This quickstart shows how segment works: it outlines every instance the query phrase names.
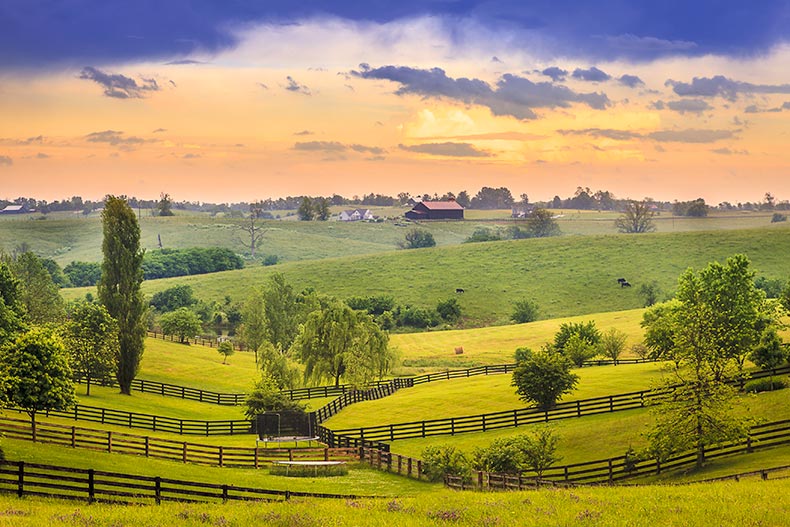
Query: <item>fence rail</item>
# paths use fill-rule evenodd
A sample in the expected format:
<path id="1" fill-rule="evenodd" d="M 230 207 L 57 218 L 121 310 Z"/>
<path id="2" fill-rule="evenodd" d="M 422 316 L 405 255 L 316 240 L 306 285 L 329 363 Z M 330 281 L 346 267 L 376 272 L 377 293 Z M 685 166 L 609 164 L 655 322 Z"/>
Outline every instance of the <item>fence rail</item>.
<path id="1" fill-rule="evenodd" d="M 304 497 L 338 499 L 352 499 L 360 496 L 274 490 L 207 483 L 101 471 L 92 469 L 81 469 L 16 461 L 0 461 L 0 492 L 14 493 L 18 496 L 37 496 L 93 502 L 154 503 L 159 504 L 163 501 L 196 502 L 261 501 L 275 501 L 288 500 L 292 497 Z"/>
<path id="2" fill-rule="evenodd" d="M 608 484 L 639 476 L 659 474 L 663 471 L 697 464 L 697 451 L 680 453 L 662 461 L 655 459 L 630 459 L 625 456 L 549 468 L 542 475 L 538 485 L 548 482 L 559 484 Z M 790 444 L 790 419 L 753 426 L 745 440 L 708 448 L 703 451 L 703 459 L 712 459 L 740 453 L 750 453 L 754 451 Z M 532 488 L 536 487 L 535 478 L 520 474 L 509 475 L 481 472 L 477 472 L 472 481 L 465 481 L 461 478 L 449 476 L 446 483 L 450 487 L 460 489 L 487 489 L 502 490 Z"/>
<path id="3" fill-rule="evenodd" d="M 62 425 L 37 423 L 36 427 L 35 442 L 103 452 L 127 454 L 211 466 L 243 468 L 256 468 L 273 461 L 354 461 L 359 459 L 358 449 L 323 448 L 285 448 L 229 447 L 182 442 L 110 431 Z M 30 421 L 0 417 L 0 430 L 7 438 L 26 440 L 34 440 Z"/>
<path id="4" fill-rule="evenodd" d="M 474 432 L 484 432 L 502 428 L 510 428 L 540 422 L 628 410 L 643 407 L 652 400 L 666 394 L 671 388 L 663 390 L 646 390 L 559 403 L 549 410 L 542 410 L 534 406 L 484 414 L 380 425 L 376 426 L 331 430 L 325 427 L 319 427 L 319 435 L 322 441 L 331 446 L 356 447 L 372 445 L 376 442 Z M 758 371 L 751 373 L 751 380 L 790 373 L 790 365 L 779 368 Z M 734 384 L 744 385 L 746 379 L 738 379 Z"/>
<path id="5" fill-rule="evenodd" d="M 161 416 L 128 412 L 98 407 L 79 405 L 74 405 L 71 409 L 64 411 L 50 411 L 45 414 L 50 417 L 57 417 L 154 431 L 174 433 L 182 435 L 225 435 L 250 434 L 255 432 L 255 425 L 253 421 L 247 420 L 222 420 L 216 421 L 190 420 Z M 8 410 L 22 412 L 23 410 L 16 408 L 8 408 Z"/>

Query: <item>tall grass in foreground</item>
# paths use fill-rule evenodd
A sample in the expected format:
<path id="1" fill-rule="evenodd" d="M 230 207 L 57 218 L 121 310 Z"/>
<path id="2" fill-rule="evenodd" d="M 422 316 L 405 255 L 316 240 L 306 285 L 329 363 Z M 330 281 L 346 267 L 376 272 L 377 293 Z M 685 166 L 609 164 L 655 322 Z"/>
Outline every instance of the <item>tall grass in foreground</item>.
<path id="1" fill-rule="evenodd" d="M 370 500 L 292 500 L 288 502 L 220 505 L 168 504 L 149 506 L 88 505 L 81 503 L 0 496 L 0 526 L 37 526 L 112 525 L 116 527 L 141 527 L 166 525 L 201 526 L 386 526 L 458 525 L 463 526 L 532 526 L 557 525 L 650 527 L 660 525 L 706 526 L 775 526 L 786 525 L 790 507 L 786 498 L 790 487 L 790 480 L 730 482 L 681 486 L 655 486 L 635 488 L 583 488 L 505 493 L 463 493 L 441 490 L 410 498 L 394 498 Z"/>

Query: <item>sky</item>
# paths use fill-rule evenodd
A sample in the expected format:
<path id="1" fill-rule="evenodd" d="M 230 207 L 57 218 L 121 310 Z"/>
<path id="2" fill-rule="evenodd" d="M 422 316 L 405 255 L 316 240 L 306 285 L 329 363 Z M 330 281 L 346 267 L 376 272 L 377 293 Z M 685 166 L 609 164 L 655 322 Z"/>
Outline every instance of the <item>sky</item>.
<path id="1" fill-rule="evenodd" d="M 174 0 L 3 0 L 0 4 L 0 200 L 22 196 L 53 200 L 77 195 L 94 200 L 113 193 L 153 199 L 166 191 L 175 201 L 230 202 L 294 195 L 432 194 L 504 186 L 535 201 L 571 196 L 578 186 L 611 191 L 620 198 L 678 200 L 705 198 L 707 203 L 761 201 L 766 192 L 790 200 L 790 2 L 780 1 L 483 0 L 384 1 Z"/>

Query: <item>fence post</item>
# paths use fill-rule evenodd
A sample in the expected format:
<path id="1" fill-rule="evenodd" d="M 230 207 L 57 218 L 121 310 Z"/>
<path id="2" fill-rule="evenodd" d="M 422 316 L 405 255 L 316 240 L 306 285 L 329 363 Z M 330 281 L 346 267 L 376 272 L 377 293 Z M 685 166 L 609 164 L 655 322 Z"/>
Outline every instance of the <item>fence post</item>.
<path id="1" fill-rule="evenodd" d="M 95 500 L 95 474 L 94 469 L 88 469 L 88 499 L 89 503 L 93 503 Z"/>
<path id="2" fill-rule="evenodd" d="M 613 396 L 611 395 L 609 395 L 609 402 L 610 412 L 612 412 L 614 411 L 613 400 Z"/>
<path id="3" fill-rule="evenodd" d="M 145 457 L 149 457 L 149 450 L 150 446 L 149 444 L 150 440 L 148 436 L 146 436 L 145 439 Z"/>
<path id="4" fill-rule="evenodd" d="M 108 453 L 112 453 L 112 431 L 108 431 L 107 434 L 107 445 Z"/>
<path id="5" fill-rule="evenodd" d="M 71 430 L 71 446 L 72 448 L 76 448 L 76 427 L 72 425 Z"/>
<path id="6" fill-rule="evenodd" d="M 23 497 L 24 491 L 24 467 L 25 463 L 21 460 L 18 464 L 17 490 L 18 497 Z"/>
<path id="7" fill-rule="evenodd" d="M 157 476 L 156 476 L 154 480 L 155 484 L 154 491 L 155 489 L 155 501 L 157 505 L 161 505 L 161 477 Z"/>
<path id="8" fill-rule="evenodd" d="M 477 474 L 478 485 L 479 489 L 483 490 L 483 473 L 482 471 L 478 471 Z"/>
<path id="9" fill-rule="evenodd" d="M 258 469 L 259 467 L 259 454 L 257 444 L 256 447 L 254 449 L 254 465 L 255 469 Z"/>
<path id="10" fill-rule="evenodd" d="M 290 499 L 290 490 L 286 490 L 284 496 L 285 501 L 291 500 Z"/>
<path id="11" fill-rule="evenodd" d="M 752 453 L 752 440 L 751 435 L 748 435 L 747 438 L 747 451 L 748 453 Z"/>
<path id="12" fill-rule="evenodd" d="M 222 499 L 223 503 L 227 503 L 228 499 L 228 485 L 223 483 L 222 488 Z"/>
<path id="13" fill-rule="evenodd" d="M 422 468 L 422 460 L 417 459 L 417 479 L 420 479 L 421 476 L 423 471 Z"/>
<path id="14" fill-rule="evenodd" d="M 407 476 L 411 477 L 412 475 L 412 458 L 408 457 L 410 458 L 407 458 Z"/>
<path id="15" fill-rule="evenodd" d="M 608 480 L 609 484 L 611 484 L 613 480 L 613 467 L 612 458 L 608 459 Z"/>
<path id="16" fill-rule="evenodd" d="M 222 445 L 219 446 L 218 456 L 219 466 L 223 468 L 224 460 L 224 450 Z"/>
<path id="17" fill-rule="evenodd" d="M 767 480 L 768 478 L 768 472 L 765 470 L 761 470 L 761 479 L 763 480 Z"/>
<path id="18" fill-rule="evenodd" d="M 580 400 L 578 400 L 576 401 L 577 417 L 581 417 L 581 407 Z"/>
<path id="19" fill-rule="evenodd" d="M 183 463 L 187 463 L 187 444 L 188 443 L 184 442 L 182 444 L 183 451 L 182 449 L 182 459 Z"/>

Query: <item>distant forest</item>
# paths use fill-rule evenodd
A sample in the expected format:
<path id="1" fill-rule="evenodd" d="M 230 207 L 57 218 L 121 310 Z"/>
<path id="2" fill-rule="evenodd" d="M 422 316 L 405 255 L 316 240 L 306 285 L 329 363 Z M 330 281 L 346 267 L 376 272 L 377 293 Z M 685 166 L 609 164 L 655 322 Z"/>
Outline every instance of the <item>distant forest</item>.
<path id="1" fill-rule="evenodd" d="M 349 198 L 336 194 L 317 198 L 324 199 L 332 206 L 361 206 L 378 207 L 405 206 L 416 200 L 429 201 L 454 200 L 467 209 L 507 209 L 529 205 L 543 208 L 610 211 L 622 210 L 631 199 L 618 198 L 609 191 L 578 187 L 572 196 L 561 198 L 558 194 L 550 201 L 530 202 L 527 193 L 515 198 L 507 187 L 483 187 L 473 196 L 465 190 L 455 193 L 413 195 L 405 191 L 393 196 L 372 193 Z M 316 196 L 303 195 L 249 202 L 220 203 L 178 201 L 172 200 L 172 209 L 239 216 L 254 210 L 258 216 L 273 218 L 276 211 L 297 210 L 305 199 L 316 199 Z M 663 202 L 646 198 L 656 209 L 670 211 L 678 215 L 698 215 L 698 211 L 713 208 L 720 210 L 790 210 L 790 204 L 787 200 L 779 201 L 770 193 L 766 193 L 762 202 L 721 203 L 716 206 L 708 205 L 702 198 L 685 202 Z M 10 205 L 22 205 L 24 210 L 42 213 L 65 211 L 81 212 L 86 215 L 103 207 L 104 200 L 93 201 L 74 196 L 67 199 L 52 201 L 21 197 L 11 201 L 0 199 L 0 209 Z M 146 200 L 130 197 L 126 199 L 133 209 L 156 211 L 160 206 L 162 199 Z"/>

